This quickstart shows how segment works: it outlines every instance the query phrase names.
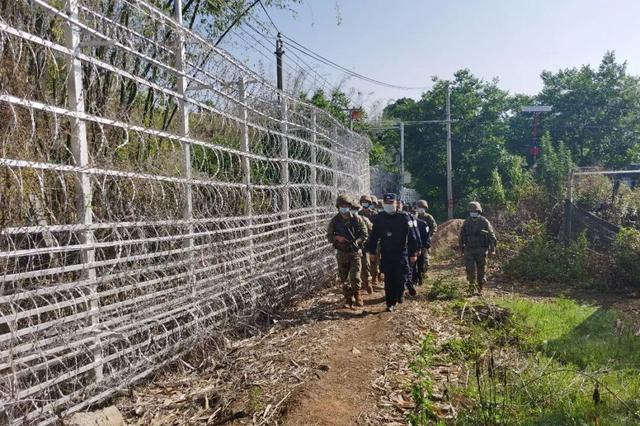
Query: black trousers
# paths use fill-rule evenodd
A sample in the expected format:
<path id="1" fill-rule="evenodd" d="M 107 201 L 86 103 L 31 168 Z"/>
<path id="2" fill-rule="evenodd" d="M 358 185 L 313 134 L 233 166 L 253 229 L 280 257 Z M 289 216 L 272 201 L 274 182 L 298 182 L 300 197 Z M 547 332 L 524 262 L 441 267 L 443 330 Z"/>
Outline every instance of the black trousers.
<path id="1" fill-rule="evenodd" d="M 399 302 L 402 298 L 409 268 L 408 259 L 406 255 L 402 256 L 386 256 L 382 254 L 380 265 L 381 272 L 384 273 L 385 289 L 385 297 L 387 307 L 393 306 Z"/>

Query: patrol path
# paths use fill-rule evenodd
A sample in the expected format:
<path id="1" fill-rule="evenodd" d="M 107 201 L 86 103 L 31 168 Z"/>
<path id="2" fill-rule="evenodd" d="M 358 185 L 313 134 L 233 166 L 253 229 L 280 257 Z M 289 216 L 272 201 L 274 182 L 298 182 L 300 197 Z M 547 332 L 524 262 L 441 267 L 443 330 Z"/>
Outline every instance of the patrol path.
<path id="1" fill-rule="evenodd" d="M 125 415 L 127 423 L 143 425 L 194 424 L 270 424 L 307 425 L 406 424 L 406 411 L 413 407 L 409 391 L 413 377 L 409 365 L 414 359 L 422 338 L 427 331 L 437 334 L 448 327 L 436 304 L 427 303 L 421 287 L 418 297 L 404 302 L 395 314 L 386 312 L 382 291 L 365 296 L 365 307 L 357 310 L 343 309 L 341 289 L 337 286 L 323 289 L 310 298 L 303 299 L 273 320 L 257 335 L 241 340 L 222 339 L 220 351 L 202 354 L 179 364 L 177 371 L 157 376 L 153 382 L 137 387 L 130 396 L 117 401 L 117 406 Z"/>

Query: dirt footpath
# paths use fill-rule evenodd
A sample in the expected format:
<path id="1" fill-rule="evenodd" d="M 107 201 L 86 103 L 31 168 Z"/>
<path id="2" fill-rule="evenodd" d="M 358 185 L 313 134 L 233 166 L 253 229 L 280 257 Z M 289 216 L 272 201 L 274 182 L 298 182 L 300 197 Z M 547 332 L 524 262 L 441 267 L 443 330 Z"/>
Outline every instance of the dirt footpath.
<path id="1" fill-rule="evenodd" d="M 342 297 L 340 288 L 321 289 L 314 297 L 301 301 L 279 317 L 273 319 L 268 327 L 250 338 L 227 342 L 219 351 L 185 360 L 173 371 L 158 375 L 152 382 L 136 388 L 130 396 L 116 401 L 128 424 L 148 425 L 191 424 L 275 424 L 300 425 L 406 424 L 407 410 L 413 409 L 410 393 L 413 374 L 408 365 L 414 360 L 422 337 L 428 332 L 446 335 L 451 327 L 437 305 L 428 303 L 420 287 L 418 297 L 406 300 L 395 314 L 386 312 L 382 290 L 365 296 L 366 307 L 352 310 L 341 308 Z"/>
<path id="2" fill-rule="evenodd" d="M 194 352 L 193 356 L 159 374 L 149 383 L 136 387 L 130 395 L 115 402 L 131 425 L 215 424 L 274 424 L 301 425 L 406 424 L 407 413 L 414 407 L 410 393 L 414 375 L 410 368 L 425 334 L 430 332 L 439 340 L 447 340 L 456 329 L 449 312 L 443 312 L 443 304 L 427 301 L 424 287 L 418 289 L 418 297 L 406 299 L 395 314 L 385 312 L 384 291 L 365 295 L 365 307 L 352 310 L 342 308 L 341 291 L 338 284 L 304 297 L 283 311 L 266 313 L 262 322 L 257 324 L 248 320 L 245 332 L 251 336 L 244 338 L 237 333 L 220 336 Z M 435 274 L 448 273 L 458 267 L 454 264 L 435 266 Z M 457 241 L 456 222 L 449 233 L 444 225 L 441 235 Z M 444 366 L 442 374 L 450 375 Z"/>

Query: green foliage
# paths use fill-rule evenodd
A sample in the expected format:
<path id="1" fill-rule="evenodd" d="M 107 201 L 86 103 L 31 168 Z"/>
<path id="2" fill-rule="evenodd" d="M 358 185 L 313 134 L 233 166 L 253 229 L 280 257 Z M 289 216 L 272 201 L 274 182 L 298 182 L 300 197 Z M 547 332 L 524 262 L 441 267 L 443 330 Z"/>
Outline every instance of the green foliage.
<path id="1" fill-rule="evenodd" d="M 444 275 L 434 280 L 428 294 L 428 298 L 434 300 L 453 300 L 462 299 L 464 292 L 464 290 L 467 286 L 466 281 L 457 275 Z"/>
<path id="2" fill-rule="evenodd" d="M 611 223 L 638 228 L 638 218 L 640 215 L 640 187 L 631 188 L 624 182 L 615 180 L 610 177 L 601 175 L 591 175 L 587 176 L 581 176 L 574 179 L 574 202 L 583 209 L 594 213 Z"/>
<path id="3" fill-rule="evenodd" d="M 606 203 L 610 202 L 613 194 L 613 182 L 609 177 L 601 175 L 592 175 L 576 178 L 574 184 L 574 200 L 577 205 L 585 210 L 593 212 L 601 208 Z"/>
<path id="4" fill-rule="evenodd" d="M 551 196 L 558 198 L 562 197 L 566 188 L 567 178 L 573 166 L 570 151 L 564 146 L 563 142 L 559 142 L 556 148 L 553 144 L 550 135 L 547 131 L 541 139 L 541 154 L 537 170 L 536 176 L 540 182 Z"/>
<path id="5" fill-rule="evenodd" d="M 415 425 L 428 425 L 435 416 L 434 408 L 431 399 L 433 392 L 433 383 L 429 371 L 432 365 L 432 358 L 436 351 L 435 339 L 431 334 L 427 334 L 422 341 L 420 350 L 415 360 L 410 366 L 415 375 L 415 378 L 412 389 L 412 393 L 413 399 L 416 404 L 415 410 L 409 414 L 408 419 L 410 424 Z"/>
<path id="6" fill-rule="evenodd" d="M 506 209 L 508 202 L 501 176 L 498 171 L 498 169 L 495 169 L 491 172 L 489 184 L 484 193 L 480 198 L 486 204 L 490 205 L 492 209 L 501 210 Z"/>
<path id="7" fill-rule="evenodd" d="M 617 312 L 581 304 L 565 299 L 554 299 L 542 302 L 520 298 L 503 299 L 498 303 L 512 313 L 500 327 L 488 327 L 483 323 L 471 326 L 468 339 L 453 339 L 444 344 L 441 349 L 445 356 L 462 364 L 472 377 L 465 385 L 453 386 L 450 392 L 451 400 L 468 400 L 460 409 L 456 424 L 467 425 L 560 425 L 605 424 L 628 425 L 637 424 L 640 406 L 637 396 L 640 389 L 640 356 L 640 338 L 633 335 L 620 319 Z M 595 405 L 592 396 L 597 383 L 601 395 L 599 404 Z M 503 339 L 504 335 L 516 335 L 515 339 Z"/>
<path id="8" fill-rule="evenodd" d="M 500 304 L 510 309 L 516 317 L 528 330 L 524 335 L 527 342 L 537 349 L 565 363 L 569 363 L 582 369 L 590 367 L 596 369 L 605 367 L 618 369 L 631 368 L 640 368 L 640 339 L 632 334 L 633 330 L 621 328 L 618 324 L 618 314 L 614 311 L 588 305 L 579 304 L 572 300 L 560 298 L 545 302 L 532 302 L 530 299 L 505 299 Z"/>
<path id="9" fill-rule="evenodd" d="M 619 232 L 613 245 L 612 254 L 614 262 L 614 276 L 620 280 L 622 284 L 629 285 L 640 288 L 640 231 L 635 229 L 627 228 L 622 228 Z"/>
<path id="10" fill-rule="evenodd" d="M 383 166 L 383 167 L 391 163 L 392 161 L 391 157 L 388 153 L 383 144 L 378 141 L 372 143 L 372 147 L 369 153 L 369 161 L 371 166 Z"/>
<path id="11" fill-rule="evenodd" d="M 447 84 L 452 85 L 452 117 L 458 120 L 452 127 L 453 151 L 453 188 L 457 204 L 456 213 L 461 214 L 467 201 L 475 198 L 486 203 L 488 208 L 513 210 L 521 198 L 530 191 L 535 180 L 552 198 L 562 197 L 571 166 L 601 166 L 618 168 L 640 161 L 640 147 L 636 136 L 640 130 L 637 118 L 640 114 L 640 78 L 628 75 L 625 63 L 617 63 L 614 53 L 606 52 L 598 69 L 589 66 L 542 73 L 543 89 L 537 96 L 511 95 L 498 87 L 497 81 L 483 81 L 467 70 L 458 71 L 451 82 L 435 78 L 432 90 L 425 92 L 419 100 L 403 98 L 386 107 L 383 114 L 385 118 L 399 120 L 441 120 L 444 116 Z M 444 217 L 446 210 L 446 131 L 443 125 L 409 126 L 405 130 L 406 165 L 414 180 L 416 191 L 431 202 L 433 212 L 439 217 Z M 533 165 L 530 157 L 532 116 L 521 112 L 521 107 L 530 104 L 551 105 L 554 113 L 542 115 L 539 127 L 541 156 L 532 173 L 527 167 Z M 398 151 L 398 133 L 395 129 L 371 135 L 373 139 L 384 146 L 386 153 L 385 161 L 392 161 Z M 373 158 L 378 163 L 382 157 L 379 146 Z"/>
<path id="12" fill-rule="evenodd" d="M 489 206 L 495 202 L 500 205 L 495 209 L 514 206 L 518 195 L 526 192 L 531 182 L 524 158 L 517 153 L 508 152 L 506 141 L 510 135 L 509 118 L 527 100 L 520 98 L 515 100 L 497 86 L 497 81 L 487 82 L 476 77 L 467 70 L 461 70 L 455 73 L 453 82 L 435 79 L 433 88 L 423 94 L 420 100 L 400 99 L 383 110 L 385 118 L 400 120 L 442 120 L 448 83 L 452 86 L 452 116 L 458 120 L 452 127 L 454 178 L 453 182 L 459 213 L 464 211 L 467 200 L 478 199 Z M 409 126 L 405 129 L 405 142 L 407 167 L 413 177 L 416 189 L 422 196 L 431 201 L 432 210 L 438 218 L 446 215 L 446 151 L 445 147 L 446 133 L 445 126 L 437 125 Z M 397 152 L 398 131 L 390 130 L 372 136 L 381 142 L 392 156 Z M 392 137 L 395 144 L 387 141 Z"/>
<path id="13" fill-rule="evenodd" d="M 611 167 L 619 167 L 638 160 L 637 135 L 640 124 L 637 119 L 640 109 L 638 101 L 639 79 L 628 74 L 626 63 L 617 63 L 614 52 L 606 52 L 598 69 L 593 69 L 589 66 L 561 70 L 555 73 L 547 71 L 542 73 L 543 89 L 537 97 L 538 103 L 553 106 L 554 114 L 544 115 L 540 128 L 549 130 L 553 139 L 564 142 L 579 166 L 588 166 L 600 164 Z"/>
<path id="14" fill-rule="evenodd" d="M 590 260 L 592 255 L 588 252 L 588 242 L 584 234 L 579 235 L 577 241 L 568 246 L 564 246 L 546 233 L 545 228 L 540 222 L 533 221 L 527 225 L 526 235 L 521 241 L 518 253 L 504 267 L 505 272 L 512 278 L 538 280 L 552 282 L 589 284 L 596 274 L 592 270 Z"/>
<path id="15" fill-rule="evenodd" d="M 348 128 L 351 124 L 354 131 L 362 132 L 367 130 L 368 124 L 363 120 L 350 122 L 348 109 L 361 108 L 360 106 L 352 105 L 350 100 L 345 93 L 335 88 L 328 97 L 323 89 L 317 89 L 309 99 L 306 93 L 300 93 L 301 99 L 308 101 L 317 107 L 326 111 Z"/>

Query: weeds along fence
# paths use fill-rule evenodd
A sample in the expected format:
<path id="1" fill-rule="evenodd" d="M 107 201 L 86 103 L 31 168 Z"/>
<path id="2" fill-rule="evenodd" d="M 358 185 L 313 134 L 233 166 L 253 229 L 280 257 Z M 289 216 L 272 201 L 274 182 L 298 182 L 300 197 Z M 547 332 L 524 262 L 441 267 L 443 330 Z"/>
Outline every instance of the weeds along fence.
<path id="1" fill-rule="evenodd" d="M 565 209 L 564 236 L 567 241 L 575 241 L 580 234 L 584 232 L 591 246 L 599 251 L 605 251 L 611 248 L 621 227 L 607 221 L 588 211 L 582 209 L 569 200 L 565 200 Z"/>
<path id="2" fill-rule="evenodd" d="M 323 233 L 338 191 L 355 195 L 369 190 L 368 140 L 344 128 L 328 114 L 278 90 L 229 55 L 182 25 L 182 1 L 175 0 L 174 12 L 155 7 L 167 3 L 136 0 L 19 0 L 0 2 L 0 193 L 2 230 L 0 236 L 0 423 L 50 423 L 105 399 L 186 352 L 198 341 L 262 306 L 273 306 L 293 293 L 326 279 L 333 273 Z"/>
<path id="3" fill-rule="evenodd" d="M 599 251 L 604 252 L 608 251 L 615 241 L 621 226 L 638 227 L 640 212 L 640 170 L 603 171 L 599 170 L 581 170 L 573 172 L 570 178 L 569 195 L 565 203 L 563 234 L 567 241 L 574 241 L 580 233 L 584 232 L 591 246 Z"/>

